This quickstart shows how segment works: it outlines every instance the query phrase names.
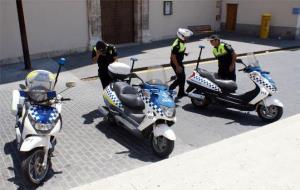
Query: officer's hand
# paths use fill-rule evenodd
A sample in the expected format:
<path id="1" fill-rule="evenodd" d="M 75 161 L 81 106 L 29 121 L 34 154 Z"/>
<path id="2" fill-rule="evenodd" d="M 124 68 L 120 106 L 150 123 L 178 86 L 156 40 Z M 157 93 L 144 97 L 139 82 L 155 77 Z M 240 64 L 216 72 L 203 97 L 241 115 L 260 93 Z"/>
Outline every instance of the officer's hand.
<path id="1" fill-rule="evenodd" d="M 182 72 L 182 67 L 178 66 L 176 68 L 176 73 L 178 74 Z"/>
<path id="2" fill-rule="evenodd" d="M 234 71 L 235 67 L 234 63 L 233 65 L 232 63 L 229 67 L 229 71 L 232 72 Z"/>
<path id="3" fill-rule="evenodd" d="M 101 51 L 97 50 L 96 52 L 96 56 L 99 57 L 101 55 Z"/>

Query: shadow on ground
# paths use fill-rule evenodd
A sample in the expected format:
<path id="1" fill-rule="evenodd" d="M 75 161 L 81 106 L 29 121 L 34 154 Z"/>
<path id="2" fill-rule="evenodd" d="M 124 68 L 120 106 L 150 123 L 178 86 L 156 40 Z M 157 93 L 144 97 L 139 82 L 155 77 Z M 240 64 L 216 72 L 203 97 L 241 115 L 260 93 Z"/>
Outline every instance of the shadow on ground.
<path id="1" fill-rule="evenodd" d="M 131 158 L 140 160 L 146 162 L 155 162 L 161 160 L 153 154 L 149 141 L 145 139 L 140 139 L 134 136 L 126 130 L 121 127 L 115 125 L 108 121 L 102 120 L 96 127 L 99 131 L 103 133 L 108 139 L 112 139 L 120 144 L 125 147 L 128 151 L 117 152 L 114 154 L 127 154 Z"/>
<path id="2" fill-rule="evenodd" d="M 202 109 L 198 108 L 191 104 L 187 104 L 181 107 L 186 111 L 196 113 L 204 116 L 211 117 L 218 117 L 233 120 L 232 122 L 228 122 L 224 124 L 227 125 L 234 123 L 239 123 L 240 125 L 257 127 L 258 126 L 262 126 L 267 124 L 261 120 L 257 115 L 253 115 L 253 112 L 246 112 L 224 108 L 224 107 L 214 105 L 210 105 L 207 107 Z"/>

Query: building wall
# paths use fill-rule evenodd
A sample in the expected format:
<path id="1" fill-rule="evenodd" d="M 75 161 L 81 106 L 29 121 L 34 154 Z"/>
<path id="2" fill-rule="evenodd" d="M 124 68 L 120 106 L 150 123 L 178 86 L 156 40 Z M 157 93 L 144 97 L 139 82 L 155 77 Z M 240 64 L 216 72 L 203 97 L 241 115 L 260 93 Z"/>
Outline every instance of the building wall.
<path id="1" fill-rule="evenodd" d="M 87 5 L 86 0 L 23 0 L 23 4 L 29 49 L 31 56 L 45 56 L 49 53 L 53 53 L 50 55 L 59 55 L 68 52 L 85 50 L 88 46 L 88 35 L 87 12 Z M 10 62 L 15 60 L 10 60 L 7 58 L 14 58 L 22 55 L 22 51 L 16 6 L 16 2 L 9 0 L 0 0 L 1 7 L 1 31 L 3 27 L 3 33 L 1 37 L 1 44 L 5 44 L 4 51 L 0 54 L 2 62 Z"/>
<path id="2" fill-rule="evenodd" d="M 0 56 L 0 60 L 15 57 L 21 56 L 22 54 L 22 49 L 20 37 L 20 33 L 19 29 L 17 12 L 16 5 L 15 1 L 7 0 L 1 0 L 0 3 L 0 28 L 1 26 L 0 33 L 0 45 L 1 49 Z"/>
<path id="3" fill-rule="evenodd" d="M 218 28 L 216 21 L 216 0 L 173 0 L 173 14 L 169 16 L 163 15 L 163 0 L 149 0 L 149 32 L 151 40 L 157 40 L 174 37 L 178 28 L 181 27 L 186 27 L 190 25 L 211 25 L 214 30 Z"/>
<path id="4" fill-rule="evenodd" d="M 226 22 L 226 3 L 237 3 L 238 5 L 237 22 L 236 31 L 241 33 L 257 35 L 259 34 L 260 27 L 261 21 L 261 15 L 264 13 L 271 13 L 272 15 L 270 33 L 271 36 L 276 37 L 282 37 L 291 38 L 295 37 L 297 25 L 298 16 L 292 14 L 292 8 L 296 7 L 300 7 L 300 1 L 294 0 L 250 0 L 252 1 L 246 0 L 223 0 L 222 9 L 222 14 L 221 18 L 223 25 L 223 29 Z"/>

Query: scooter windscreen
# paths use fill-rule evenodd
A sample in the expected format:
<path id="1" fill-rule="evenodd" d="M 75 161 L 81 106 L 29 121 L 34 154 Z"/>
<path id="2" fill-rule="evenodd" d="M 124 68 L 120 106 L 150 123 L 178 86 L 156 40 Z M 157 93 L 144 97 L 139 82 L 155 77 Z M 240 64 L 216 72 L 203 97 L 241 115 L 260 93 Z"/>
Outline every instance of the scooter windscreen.
<path id="1" fill-rule="evenodd" d="M 246 63 L 245 63 L 247 67 L 246 71 L 249 72 L 255 71 L 259 72 L 262 76 L 263 77 L 266 79 L 275 87 L 275 83 L 272 79 L 269 72 L 265 71 L 262 70 L 260 65 L 259 62 L 254 54 L 255 53 L 248 53 L 245 60 L 246 60 Z"/>
<path id="2" fill-rule="evenodd" d="M 146 71 L 146 75 L 143 77 L 144 79 L 146 87 L 148 85 L 152 86 L 150 87 L 152 88 L 157 88 L 163 90 L 167 90 L 168 88 L 166 75 L 166 71 L 165 71 L 164 67 L 160 66 L 155 66 L 151 67 L 148 67 Z"/>

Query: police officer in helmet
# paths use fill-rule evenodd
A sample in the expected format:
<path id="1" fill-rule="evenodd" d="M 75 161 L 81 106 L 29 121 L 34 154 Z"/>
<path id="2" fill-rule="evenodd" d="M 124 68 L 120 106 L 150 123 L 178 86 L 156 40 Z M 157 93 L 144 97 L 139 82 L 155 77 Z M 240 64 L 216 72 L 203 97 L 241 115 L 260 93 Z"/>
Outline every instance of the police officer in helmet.
<path id="1" fill-rule="evenodd" d="M 227 80 L 231 80 L 236 81 L 235 64 L 237 55 L 236 54 L 234 50 L 230 45 L 220 41 L 220 40 L 219 36 L 215 35 L 213 35 L 209 37 L 209 40 L 211 44 L 213 47 L 213 53 L 216 58 L 217 58 L 218 62 L 218 76 L 220 79 Z"/>
<path id="2" fill-rule="evenodd" d="M 108 73 L 108 65 L 116 61 L 117 61 L 117 52 L 115 47 L 102 41 L 98 41 L 92 51 L 92 62 L 98 64 L 98 75 L 102 84 L 103 89 L 110 84 L 112 80 Z"/>
<path id="3" fill-rule="evenodd" d="M 192 36 L 193 34 L 190 30 L 182 28 L 179 28 L 177 32 L 177 37 L 173 43 L 171 52 L 170 63 L 173 69 L 176 74 L 177 79 L 170 85 L 170 90 L 172 90 L 179 86 L 179 90 L 177 95 L 177 99 L 179 99 L 186 95 L 185 92 L 185 78 L 186 78 L 184 69 L 183 60 L 185 55 L 189 55 L 185 52 L 186 48 L 185 43 L 188 37 Z"/>

